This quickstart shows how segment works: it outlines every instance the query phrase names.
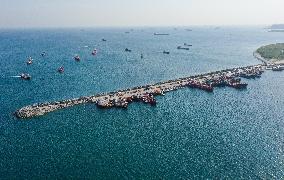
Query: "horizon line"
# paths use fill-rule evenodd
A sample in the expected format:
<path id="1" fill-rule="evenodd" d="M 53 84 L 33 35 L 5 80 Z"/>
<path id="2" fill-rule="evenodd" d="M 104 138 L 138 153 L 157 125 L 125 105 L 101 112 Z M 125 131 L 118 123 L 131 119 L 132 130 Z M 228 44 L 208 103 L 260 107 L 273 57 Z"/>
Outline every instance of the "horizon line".
<path id="1" fill-rule="evenodd" d="M 199 27 L 245 27 L 243 26 L 250 27 L 262 26 L 265 28 L 270 26 L 274 24 L 232 24 L 224 25 L 214 24 L 216 25 L 210 24 L 205 24 L 203 25 L 156 25 L 158 26 L 152 25 L 126 25 L 118 26 L 114 25 L 104 26 L 63 26 L 28 26 L 30 27 L 21 26 L 15 27 L 17 26 L 4 27 L 0 27 L 0 29 L 43 29 L 71 29 L 90 28 L 96 28 L 100 29 L 107 28 L 118 28 L 116 29 L 125 28 L 180 28 Z"/>

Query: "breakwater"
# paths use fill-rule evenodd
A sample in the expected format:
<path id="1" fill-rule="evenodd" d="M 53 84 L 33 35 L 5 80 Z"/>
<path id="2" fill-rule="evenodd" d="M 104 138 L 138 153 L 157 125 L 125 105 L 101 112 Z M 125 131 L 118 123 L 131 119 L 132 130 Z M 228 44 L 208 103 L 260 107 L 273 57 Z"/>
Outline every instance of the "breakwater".
<path id="1" fill-rule="evenodd" d="M 163 95 L 168 92 L 187 87 L 191 88 L 195 88 L 206 91 L 209 93 L 213 92 L 214 88 L 220 86 L 225 86 L 232 87 L 238 89 L 246 88 L 247 84 L 241 82 L 241 78 L 259 78 L 264 71 L 266 65 L 260 64 L 251 66 L 234 68 L 202 74 L 158 83 L 141 86 L 136 87 L 128 89 L 115 91 L 116 92 L 103 93 L 92 96 L 86 96 L 74 99 L 43 103 L 39 103 L 27 106 L 20 109 L 15 112 L 15 116 L 19 118 L 29 118 L 43 115 L 47 113 L 55 111 L 61 109 L 73 106 L 86 103 L 91 103 L 95 104 L 100 108 L 109 108 L 114 107 L 123 108 L 127 108 L 129 104 L 138 101 L 146 103 L 155 106 L 156 102 L 155 96 L 159 95 Z"/>

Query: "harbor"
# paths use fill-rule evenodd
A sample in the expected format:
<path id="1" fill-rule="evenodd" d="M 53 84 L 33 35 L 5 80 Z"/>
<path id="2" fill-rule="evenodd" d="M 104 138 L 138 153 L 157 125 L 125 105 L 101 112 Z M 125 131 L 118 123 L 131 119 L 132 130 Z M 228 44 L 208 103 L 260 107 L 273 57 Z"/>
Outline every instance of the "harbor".
<path id="1" fill-rule="evenodd" d="M 215 87 L 222 87 L 226 86 L 231 87 L 237 89 L 241 89 L 246 88 L 248 84 L 241 82 L 242 78 L 250 79 L 259 78 L 266 68 L 266 65 L 261 64 L 251 66 L 234 68 L 218 71 L 176 79 L 158 83 L 154 84 L 149 84 L 144 86 L 140 86 L 128 89 L 115 91 L 116 92 L 103 93 L 91 96 L 86 96 L 74 99 L 43 103 L 39 103 L 27 106 L 20 109 L 15 112 L 15 116 L 19 118 L 30 118 L 44 115 L 51 112 L 65 108 L 81 104 L 89 103 L 93 103 L 99 108 L 110 108 L 114 107 L 121 108 L 127 108 L 130 103 L 137 102 L 142 102 L 151 106 L 155 106 L 157 102 L 154 96 L 164 95 L 168 92 L 188 87 L 189 88 L 194 88 L 202 90 L 211 93 L 213 92 Z"/>
<path id="2" fill-rule="evenodd" d="M 276 71 L 279 62 L 270 62 L 266 65 L 251 55 L 259 47 L 266 44 L 281 41 L 283 35 L 266 33 L 258 27 L 252 28 L 222 28 L 216 31 L 214 27 L 194 28 L 192 32 L 185 31 L 185 27 L 178 27 L 177 31 L 171 28 L 144 28 L 144 33 L 137 28 L 132 32 L 130 28 L 105 30 L 101 29 L 71 29 L 12 31 L 3 32 L 1 58 L 1 95 L 2 161 L 2 173 L 5 179 L 37 177 L 56 178 L 55 176 L 70 178 L 79 178 L 87 172 L 86 178 L 93 177 L 113 179 L 117 177 L 132 179 L 136 177 L 157 179 L 200 178 L 233 179 L 241 176 L 246 179 L 270 178 L 265 174 L 271 174 L 278 179 L 282 179 L 283 167 L 278 155 L 282 152 L 281 148 L 284 131 L 283 127 L 284 112 L 281 110 L 284 104 L 284 71 Z M 240 69 L 260 64 L 260 72 L 255 74 Z M 153 36 L 154 32 L 171 34 L 168 36 Z M 187 50 L 178 50 L 178 46 L 190 48 Z M 240 71 L 234 77 L 230 71 Z M 31 56 L 32 64 L 26 64 Z M 73 59 L 78 54 L 80 61 Z M 133 52 L 125 52 L 126 47 Z M 54 172 L 52 177 L 46 174 Z M 131 33 L 124 34 L 125 30 Z"/>

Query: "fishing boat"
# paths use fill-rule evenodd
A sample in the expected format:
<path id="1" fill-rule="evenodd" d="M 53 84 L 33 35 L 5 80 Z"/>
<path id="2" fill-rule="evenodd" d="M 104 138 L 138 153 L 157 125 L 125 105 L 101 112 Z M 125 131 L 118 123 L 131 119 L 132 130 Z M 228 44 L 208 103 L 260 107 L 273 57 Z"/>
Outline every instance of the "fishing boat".
<path id="1" fill-rule="evenodd" d="M 26 63 L 28 64 L 26 65 L 31 65 L 33 63 L 33 59 L 30 57 L 29 57 Z"/>
<path id="2" fill-rule="evenodd" d="M 242 89 L 247 88 L 247 85 L 249 84 L 245 83 L 229 83 L 228 86 L 238 89 Z"/>
<path id="3" fill-rule="evenodd" d="M 127 48 L 124 50 L 127 52 L 131 52 L 131 50 Z"/>
<path id="4" fill-rule="evenodd" d="M 97 54 L 97 49 L 94 49 L 91 54 L 94 56 Z"/>
<path id="5" fill-rule="evenodd" d="M 78 55 L 77 54 L 74 58 L 74 60 L 79 61 L 80 61 L 80 56 Z"/>
<path id="6" fill-rule="evenodd" d="M 58 68 L 58 72 L 61 73 L 65 72 L 64 71 L 64 67 L 62 66 Z"/>
<path id="7" fill-rule="evenodd" d="M 42 57 L 46 56 L 46 52 L 42 52 L 41 55 Z"/>
<path id="8" fill-rule="evenodd" d="M 184 42 L 184 46 L 192 47 L 191 46 L 193 45 L 185 43 Z"/>
<path id="9" fill-rule="evenodd" d="M 21 79 L 26 80 L 30 80 L 31 78 L 31 76 L 30 75 L 26 73 L 22 73 L 20 76 Z"/>
<path id="10" fill-rule="evenodd" d="M 272 68 L 272 71 L 280 71 L 284 70 L 284 66 L 276 66 Z"/>
<path id="11" fill-rule="evenodd" d="M 182 50 L 188 50 L 190 49 L 185 47 L 179 46 L 178 45 L 177 49 Z"/>
<path id="12" fill-rule="evenodd" d="M 169 51 L 165 51 L 164 49 L 163 54 L 170 54 L 170 52 Z"/>
<path id="13" fill-rule="evenodd" d="M 170 35 L 167 33 L 154 33 L 154 35 Z"/>

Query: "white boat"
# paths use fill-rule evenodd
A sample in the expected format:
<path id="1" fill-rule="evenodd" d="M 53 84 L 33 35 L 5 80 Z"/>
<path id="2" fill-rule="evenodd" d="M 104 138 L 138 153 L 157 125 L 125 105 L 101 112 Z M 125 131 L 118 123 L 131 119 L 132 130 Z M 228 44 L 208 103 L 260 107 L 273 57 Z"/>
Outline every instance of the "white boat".
<path id="1" fill-rule="evenodd" d="M 94 49 L 91 54 L 94 56 L 97 54 L 97 49 Z"/>
<path id="2" fill-rule="evenodd" d="M 26 65 L 29 65 L 33 63 L 33 59 L 30 57 L 29 57 L 26 63 L 28 64 Z"/>
<path id="3" fill-rule="evenodd" d="M 31 76 L 30 75 L 26 73 L 22 73 L 20 76 L 21 79 L 26 80 L 30 80 L 31 78 Z"/>

